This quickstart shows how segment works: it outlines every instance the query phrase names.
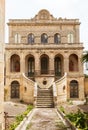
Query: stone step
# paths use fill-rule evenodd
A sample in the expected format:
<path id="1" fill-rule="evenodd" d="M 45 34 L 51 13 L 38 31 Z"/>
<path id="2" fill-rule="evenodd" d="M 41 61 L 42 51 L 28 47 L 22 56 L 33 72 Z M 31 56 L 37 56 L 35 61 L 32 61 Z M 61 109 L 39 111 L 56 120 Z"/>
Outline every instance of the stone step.
<path id="1" fill-rule="evenodd" d="M 41 101 L 44 102 L 44 101 L 48 102 L 49 101 L 53 101 L 53 98 L 44 98 L 46 99 L 41 98 L 37 98 L 37 101 Z"/>
<path id="2" fill-rule="evenodd" d="M 51 89 L 39 89 L 37 93 L 37 101 L 36 99 L 37 103 L 37 107 L 42 108 L 50 108 L 54 106 L 53 103 L 53 94 Z"/>
<path id="3" fill-rule="evenodd" d="M 49 93 L 47 92 L 52 93 L 52 91 L 50 90 L 38 90 L 38 92 L 42 92 Z"/>
<path id="4" fill-rule="evenodd" d="M 52 100 L 37 100 L 37 103 L 41 102 L 42 103 L 50 103 L 48 102 L 52 103 L 54 101 Z"/>
<path id="5" fill-rule="evenodd" d="M 38 105 L 35 107 L 40 108 L 53 108 L 54 107 L 53 103 L 52 105 Z"/>
<path id="6" fill-rule="evenodd" d="M 51 96 L 38 96 L 37 99 L 41 99 L 44 100 L 49 99 L 53 99 L 53 97 Z"/>
<path id="7" fill-rule="evenodd" d="M 42 94 L 48 95 L 52 95 L 53 97 L 53 94 L 51 93 L 37 93 L 37 95 L 44 95 Z"/>

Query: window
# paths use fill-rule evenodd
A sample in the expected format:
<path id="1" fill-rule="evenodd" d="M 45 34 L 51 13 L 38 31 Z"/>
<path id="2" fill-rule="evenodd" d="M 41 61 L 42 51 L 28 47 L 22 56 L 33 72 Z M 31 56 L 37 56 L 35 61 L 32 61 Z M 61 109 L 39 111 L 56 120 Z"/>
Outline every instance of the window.
<path id="1" fill-rule="evenodd" d="M 73 72 L 77 72 L 78 70 L 78 56 L 75 54 L 71 54 L 69 57 L 69 71 Z"/>
<path id="2" fill-rule="evenodd" d="M 15 33 L 15 43 L 21 43 L 21 35 L 17 33 L 16 35 Z"/>
<path id="3" fill-rule="evenodd" d="M 41 43 L 47 43 L 48 42 L 48 38 L 47 33 L 46 35 L 45 33 L 41 35 Z"/>
<path id="4" fill-rule="evenodd" d="M 76 80 L 72 80 L 70 83 L 70 98 L 78 98 L 78 82 Z"/>
<path id="5" fill-rule="evenodd" d="M 61 76 L 61 59 L 58 57 L 56 57 L 55 60 L 55 75 L 57 76 Z"/>
<path id="6" fill-rule="evenodd" d="M 47 55 L 42 55 L 41 60 L 41 74 L 48 74 L 49 61 L 49 59 Z"/>
<path id="7" fill-rule="evenodd" d="M 68 37 L 68 43 L 73 43 L 73 34 L 71 33 L 69 33 L 67 37 Z"/>
<path id="8" fill-rule="evenodd" d="M 10 63 L 11 72 L 20 72 L 20 57 L 17 55 L 15 54 L 11 56 Z"/>
<path id="9" fill-rule="evenodd" d="M 59 34 L 58 33 L 54 35 L 54 43 L 59 44 L 57 43 L 61 43 L 61 38 Z"/>
<path id="10" fill-rule="evenodd" d="M 30 77 L 34 75 L 35 68 L 34 61 L 34 57 L 29 57 L 28 62 L 28 76 L 30 76 Z"/>
<path id="11" fill-rule="evenodd" d="M 29 34 L 28 37 L 28 42 L 29 44 L 32 43 L 30 44 L 34 43 L 34 35 L 33 34 Z"/>

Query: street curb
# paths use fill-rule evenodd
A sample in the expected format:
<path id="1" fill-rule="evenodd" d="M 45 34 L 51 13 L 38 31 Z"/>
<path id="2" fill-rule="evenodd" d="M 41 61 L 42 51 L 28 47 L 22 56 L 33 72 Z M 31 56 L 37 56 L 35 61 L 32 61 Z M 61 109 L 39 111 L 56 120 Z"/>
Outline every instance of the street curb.
<path id="1" fill-rule="evenodd" d="M 35 110 L 35 108 L 28 113 L 28 114 L 18 126 L 15 130 L 26 130 L 27 125 L 31 122 L 30 121 L 32 118 L 34 114 Z"/>
<path id="2" fill-rule="evenodd" d="M 66 118 L 65 114 L 63 113 L 57 108 L 57 112 L 59 113 L 65 124 L 66 124 L 70 127 L 67 129 L 71 128 L 71 130 L 78 130 L 71 122 L 70 120 Z"/>

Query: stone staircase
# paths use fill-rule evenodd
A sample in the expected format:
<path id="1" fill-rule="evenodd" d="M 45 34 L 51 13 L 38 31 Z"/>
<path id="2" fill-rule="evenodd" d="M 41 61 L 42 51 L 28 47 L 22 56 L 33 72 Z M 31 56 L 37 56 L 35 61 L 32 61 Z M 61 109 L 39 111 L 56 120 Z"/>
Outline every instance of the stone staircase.
<path id="1" fill-rule="evenodd" d="M 54 107 L 53 97 L 53 93 L 52 88 L 45 89 L 39 88 L 38 87 L 37 96 L 37 100 L 36 104 L 37 106 L 35 107 L 42 108 L 50 108 Z"/>

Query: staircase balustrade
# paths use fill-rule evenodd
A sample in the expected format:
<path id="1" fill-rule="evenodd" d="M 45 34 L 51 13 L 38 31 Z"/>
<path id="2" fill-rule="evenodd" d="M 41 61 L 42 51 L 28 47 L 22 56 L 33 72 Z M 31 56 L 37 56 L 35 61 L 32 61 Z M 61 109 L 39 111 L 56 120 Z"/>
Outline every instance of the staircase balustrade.
<path id="1" fill-rule="evenodd" d="M 55 108 L 57 105 L 57 91 L 55 82 L 54 81 L 52 86 L 53 88 L 53 94 L 54 106 Z"/>
<path id="2" fill-rule="evenodd" d="M 38 86 L 36 82 L 35 81 L 34 90 L 34 106 L 36 106 L 37 102 L 37 91 L 38 87 L 36 86 Z"/>

